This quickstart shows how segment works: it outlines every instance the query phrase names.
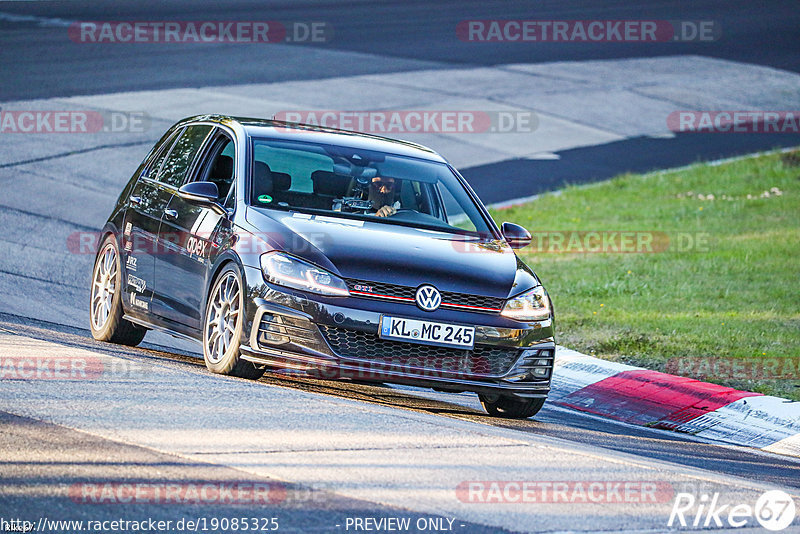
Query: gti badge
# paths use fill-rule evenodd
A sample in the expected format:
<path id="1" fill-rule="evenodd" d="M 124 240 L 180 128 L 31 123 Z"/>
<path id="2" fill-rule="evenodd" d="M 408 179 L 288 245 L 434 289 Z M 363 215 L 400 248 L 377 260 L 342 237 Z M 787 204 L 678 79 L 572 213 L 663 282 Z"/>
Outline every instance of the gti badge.
<path id="1" fill-rule="evenodd" d="M 417 289 L 415 297 L 416 303 L 419 308 L 425 311 L 435 311 L 440 306 L 442 301 L 440 292 L 434 287 L 430 285 L 422 285 Z"/>
<path id="2" fill-rule="evenodd" d="M 363 292 L 368 293 L 372 293 L 373 291 L 373 287 L 371 286 L 358 284 L 354 284 L 353 287 L 355 291 Z"/>

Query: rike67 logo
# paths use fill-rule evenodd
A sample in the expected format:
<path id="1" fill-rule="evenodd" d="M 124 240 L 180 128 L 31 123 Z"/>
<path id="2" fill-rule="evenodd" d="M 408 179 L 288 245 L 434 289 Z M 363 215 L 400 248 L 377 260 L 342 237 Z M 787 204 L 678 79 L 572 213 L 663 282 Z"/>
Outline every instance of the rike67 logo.
<path id="1" fill-rule="evenodd" d="M 720 503 L 720 495 L 717 491 L 711 495 L 704 493 L 698 499 L 691 493 L 677 493 L 667 525 L 669 527 L 697 527 L 738 528 L 747 526 L 754 527 L 756 522 L 762 527 L 770 531 L 781 531 L 791 525 L 795 518 L 796 508 L 793 498 L 785 492 L 778 490 L 770 490 L 761 495 L 753 506 L 743 503 Z"/>

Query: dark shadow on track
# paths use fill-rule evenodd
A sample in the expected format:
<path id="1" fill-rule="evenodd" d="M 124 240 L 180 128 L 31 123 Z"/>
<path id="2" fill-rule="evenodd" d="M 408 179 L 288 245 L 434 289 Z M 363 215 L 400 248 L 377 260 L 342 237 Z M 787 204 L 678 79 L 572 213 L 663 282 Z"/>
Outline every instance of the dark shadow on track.
<path id="1" fill-rule="evenodd" d="M 548 160 L 514 159 L 460 170 L 484 203 L 494 203 L 558 190 L 568 186 L 602 181 L 626 173 L 640 173 L 683 166 L 699 162 L 744 155 L 754 152 L 790 147 L 800 146 L 800 134 L 757 134 L 681 133 L 670 139 L 643 137 L 633 138 L 601 145 L 566 150 L 557 152 L 559 159 Z"/>

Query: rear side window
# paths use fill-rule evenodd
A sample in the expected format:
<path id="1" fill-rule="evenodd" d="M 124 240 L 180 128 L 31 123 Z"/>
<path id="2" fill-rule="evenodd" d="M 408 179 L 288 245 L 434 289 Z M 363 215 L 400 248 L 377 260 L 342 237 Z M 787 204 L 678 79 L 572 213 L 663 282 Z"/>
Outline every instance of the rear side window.
<path id="1" fill-rule="evenodd" d="M 177 187 L 181 185 L 185 176 L 203 143 L 213 128 L 211 125 L 198 125 L 187 127 L 181 136 L 174 144 L 171 150 L 161 166 L 158 176 L 154 178 L 161 182 Z"/>
<path id="2" fill-rule="evenodd" d="M 163 164 L 177 138 L 183 133 L 182 129 L 177 132 L 173 133 L 170 137 L 163 142 L 157 153 L 152 159 L 145 172 L 144 171 L 144 176 L 155 179 L 157 177 L 159 170 Z"/>

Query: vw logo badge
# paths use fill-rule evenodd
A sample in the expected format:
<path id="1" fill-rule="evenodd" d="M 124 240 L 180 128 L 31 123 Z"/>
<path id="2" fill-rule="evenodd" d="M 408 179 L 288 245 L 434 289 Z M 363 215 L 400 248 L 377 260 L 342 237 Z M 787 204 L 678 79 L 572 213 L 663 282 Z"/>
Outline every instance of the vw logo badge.
<path id="1" fill-rule="evenodd" d="M 442 300 L 440 292 L 434 287 L 430 285 L 422 285 L 417 289 L 415 297 L 416 303 L 419 308 L 425 311 L 435 311 L 441 304 Z"/>

